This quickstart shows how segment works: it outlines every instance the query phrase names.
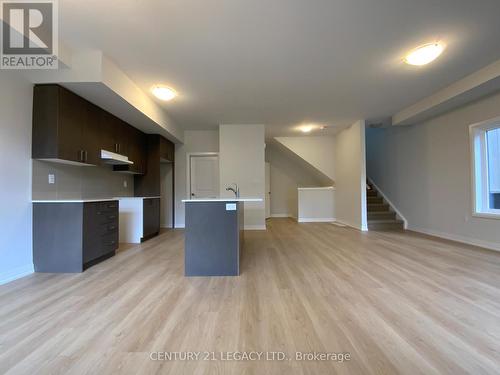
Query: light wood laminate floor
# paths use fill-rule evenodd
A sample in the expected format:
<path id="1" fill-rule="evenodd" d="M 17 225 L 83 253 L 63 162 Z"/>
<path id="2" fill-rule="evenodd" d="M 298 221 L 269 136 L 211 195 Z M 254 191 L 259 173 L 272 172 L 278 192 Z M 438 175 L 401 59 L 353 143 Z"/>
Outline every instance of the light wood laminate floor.
<path id="1" fill-rule="evenodd" d="M 0 373 L 15 374 L 289 374 L 473 374 L 500 373 L 500 254 L 467 246 L 437 240 L 414 234 L 382 232 L 363 233 L 329 224 L 298 224 L 288 219 L 274 219 L 268 222 L 268 231 L 247 232 L 241 277 L 205 278 L 184 278 L 183 273 L 183 231 L 170 231 L 140 246 L 131 248 L 81 274 L 65 275 L 35 274 L 0 287 Z M 343 363 L 318 361 L 305 362 L 293 360 L 275 361 L 212 361 L 152 361 L 150 352 L 206 352 L 265 351 L 285 352 L 292 358 L 296 352 L 350 353 L 352 359 Z"/>

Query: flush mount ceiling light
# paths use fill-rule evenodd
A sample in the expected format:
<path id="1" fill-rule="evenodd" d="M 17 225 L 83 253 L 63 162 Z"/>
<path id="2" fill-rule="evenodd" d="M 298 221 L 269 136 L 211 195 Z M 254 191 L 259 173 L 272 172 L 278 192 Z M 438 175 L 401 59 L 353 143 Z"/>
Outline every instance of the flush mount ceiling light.
<path id="1" fill-rule="evenodd" d="M 304 133 L 309 133 L 316 130 L 320 129 L 322 130 L 326 129 L 326 126 L 313 123 L 306 123 L 296 127 L 295 129 Z"/>
<path id="2" fill-rule="evenodd" d="M 311 125 L 303 125 L 305 126 L 301 126 L 300 129 L 303 133 L 308 133 L 312 131 L 314 127 Z"/>
<path id="3" fill-rule="evenodd" d="M 154 86 L 151 90 L 154 95 L 159 99 L 165 101 L 169 101 L 173 99 L 178 95 L 176 91 L 170 87 L 158 85 Z"/>
<path id="4" fill-rule="evenodd" d="M 419 47 L 408 53 L 404 61 L 410 65 L 418 66 L 422 66 L 428 64 L 433 61 L 438 57 L 439 57 L 444 50 L 445 46 L 439 42 L 431 43 Z"/>

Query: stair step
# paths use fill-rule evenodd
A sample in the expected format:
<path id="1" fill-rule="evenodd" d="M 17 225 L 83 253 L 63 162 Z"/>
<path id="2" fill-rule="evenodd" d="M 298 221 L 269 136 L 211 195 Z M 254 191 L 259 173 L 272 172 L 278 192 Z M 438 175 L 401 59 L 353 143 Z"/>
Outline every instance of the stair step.
<path id="1" fill-rule="evenodd" d="M 382 211 L 380 212 L 375 211 L 373 212 L 368 212 L 367 216 L 368 218 L 368 220 L 395 220 L 396 218 L 396 213 L 391 211 L 387 212 Z"/>
<path id="2" fill-rule="evenodd" d="M 378 195 L 377 191 L 371 190 L 367 190 L 367 197 L 377 197 Z"/>
<path id="3" fill-rule="evenodd" d="M 378 197 L 368 196 L 367 199 L 367 203 L 370 204 L 377 204 L 377 203 L 381 204 L 383 203 L 383 199 L 382 197 Z"/>
<path id="4" fill-rule="evenodd" d="M 376 203 L 378 204 L 367 204 L 367 208 L 368 212 L 374 212 L 374 211 L 378 212 L 385 211 L 389 211 L 389 205 L 387 204 L 380 204 Z"/>
<path id="5" fill-rule="evenodd" d="M 404 225 L 403 221 L 397 220 L 369 220 L 368 223 L 368 229 L 371 230 L 402 230 L 404 229 Z"/>

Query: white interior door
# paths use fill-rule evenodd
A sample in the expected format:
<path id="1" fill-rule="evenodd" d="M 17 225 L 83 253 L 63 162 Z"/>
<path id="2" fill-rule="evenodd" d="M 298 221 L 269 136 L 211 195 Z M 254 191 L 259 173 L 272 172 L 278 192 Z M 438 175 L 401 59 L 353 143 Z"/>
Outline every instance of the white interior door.
<path id="1" fill-rule="evenodd" d="M 271 197 L 271 193 L 270 172 L 270 163 L 265 162 L 265 205 L 266 219 L 271 217 L 271 201 L 270 203 Z"/>
<path id="2" fill-rule="evenodd" d="M 190 195 L 191 199 L 216 198 L 219 196 L 219 163 L 218 156 L 214 155 L 201 155 L 197 156 L 193 155 L 190 158 Z"/>

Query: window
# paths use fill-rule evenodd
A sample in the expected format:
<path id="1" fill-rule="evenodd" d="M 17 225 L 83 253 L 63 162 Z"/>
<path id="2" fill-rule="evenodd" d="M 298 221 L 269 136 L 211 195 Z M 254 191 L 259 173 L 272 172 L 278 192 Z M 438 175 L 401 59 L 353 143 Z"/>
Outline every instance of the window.
<path id="1" fill-rule="evenodd" d="M 500 118 L 488 121 L 470 126 L 472 162 L 473 200 L 473 214 L 480 216 L 496 217 L 500 218 Z"/>

